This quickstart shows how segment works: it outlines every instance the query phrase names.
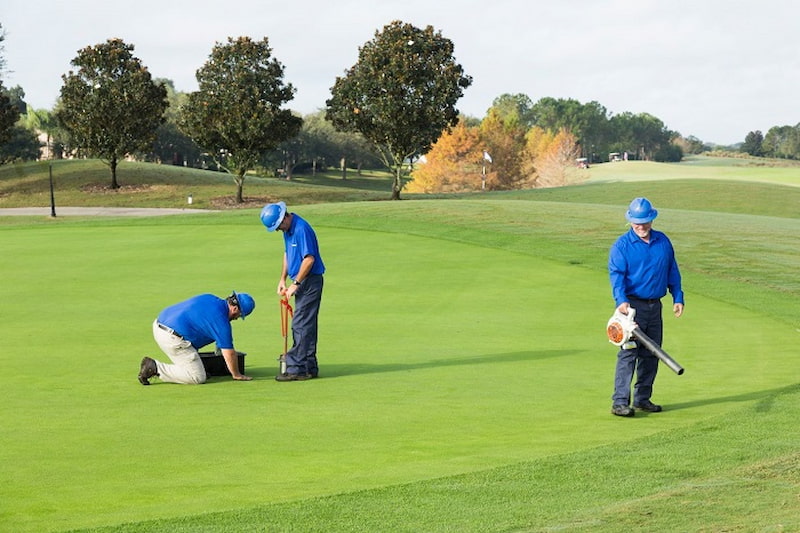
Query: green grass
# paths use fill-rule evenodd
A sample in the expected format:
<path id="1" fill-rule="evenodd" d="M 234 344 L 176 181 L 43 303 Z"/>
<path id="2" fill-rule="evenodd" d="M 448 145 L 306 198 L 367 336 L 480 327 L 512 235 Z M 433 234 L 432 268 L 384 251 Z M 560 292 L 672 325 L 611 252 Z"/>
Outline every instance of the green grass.
<path id="1" fill-rule="evenodd" d="M 50 183 L 51 163 L 56 206 L 156 207 L 187 208 L 187 197 L 191 194 L 193 198 L 192 208 L 211 209 L 235 207 L 236 186 L 230 174 L 165 165 L 159 165 L 122 161 L 117 170 L 118 190 L 110 189 L 111 174 L 108 166 L 97 160 L 60 160 L 0 166 L 0 208 L 35 206 L 50 206 Z M 314 176 L 299 175 L 291 181 L 253 175 L 246 176 L 243 189 L 245 208 L 282 199 L 292 203 L 317 203 L 385 199 L 389 197 L 391 178 L 386 172 L 364 172 L 361 176 L 351 170 L 344 181 L 340 172 L 319 173 Z"/>
<path id="2" fill-rule="evenodd" d="M 800 317 L 797 309 L 800 220 L 791 210 L 797 188 L 759 183 L 755 180 L 688 180 L 602 184 L 598 185 L 402 202 L 319 202 L 294 208 L 316 226 L 328 268 L 320 337 L 321 380 L 280 385 L 272 380 L 282 343 L 275 287 L 282 242 L 259 225 L 258 209 L 147 219 L 0 217 L 1 263 L 7 312 L 3 315 L 4 415 L 0 444 L 0 531 L 58 531 L 92 528 L 120 531 L 798 531 L 797 411 L 800 401 L 795 356 Z M 666 412 L 623 420 L 609 414 L 615 352 L 602 331 L 613 307 L 604 264 L 609 244 L 624 228 L 624 206 L 638 192 L 653 197 L 660 214 L 655 225 L 673 238 L 684 275 L 688 306 L 682 319 L 665 318 L 665 349 L 687 369 L 680 377 L 662 368 L 654 399 L 665 405 Z M 159 384 L 144 389 L 134 379 L 142 354 L 158 355 L 149 327 L 160 308 L 198 292 L 228 293 L 232 289 L 252 292 L 258 304 L 251 318 L 233 325 L 237 348 L 247 352 L 247 371 L 257 379 L 244 384 L 217 377 L 200 387 Z M 724 195 L 733 186 L 745 198 L 726 213 Z M 274 187 L 336 189 L 331 185 L 278 182 Z M 705 211 L 699 193 L 712 205 Z"/>

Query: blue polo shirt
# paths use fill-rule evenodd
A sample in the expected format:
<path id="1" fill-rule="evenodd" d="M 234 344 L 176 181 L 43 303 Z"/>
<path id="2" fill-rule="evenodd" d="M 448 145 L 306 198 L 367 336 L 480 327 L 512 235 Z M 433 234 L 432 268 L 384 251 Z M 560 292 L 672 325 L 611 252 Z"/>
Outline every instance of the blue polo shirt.
<path id="1" fill-rule="evenodd" d="M 642 299 L 659 299 L 665 296 L 668 290 L 672 294 L 674 303 L 684 303 L 684 296 L 681 285 L 681 277 L 671 242 L 665 234 L 651 229 L 649 243 L 641 239 L 632 229 L 619 237 L 610 249 L 608 266 L 613 296 L 617 307 L 628 300 L 628 296 L 635 296 Z"/>
<path id="2" fill-rule="evenodd" d="M 299 272 L 299 269 L 303 259 L 307 256 L 314 256 L 314 261 L 310 274 L 323 274 L 325 271 L 325 267 L 321 257 L 316 235 L 314 231 L 308 223 L 298 215 L 292 213 L 292 221 L 288 230 L 283 234 L 287 259 L 287 273 L 294 280 Z"/>
<path id="3" fill-rule="evenodd" d="M 157 317 L 158 322 L 172 329 L 190 342 L 196 348 L 201 348 L 215 341 L 218 349 L 233 349 L 232 327 L 228 317 L 228 305 L 226 300 L 211 294 L 202 294 L 166 308 Z"/>

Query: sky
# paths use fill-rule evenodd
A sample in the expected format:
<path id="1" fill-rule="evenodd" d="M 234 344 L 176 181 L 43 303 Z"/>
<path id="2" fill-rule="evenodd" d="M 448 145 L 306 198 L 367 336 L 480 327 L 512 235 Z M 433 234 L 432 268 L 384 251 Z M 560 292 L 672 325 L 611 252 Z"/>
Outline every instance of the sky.
<path id="1" fill-rule="evenodd" d="M 274 56 L 284 67 L 284 81 L 296 87 L 295 97 L 286 106 L 305 115 L 323 109 L 336 78 L 357 62 L 359 49 L 395 19 L 422 28 L 430 25 L 455 44 L 454 58 L 474 80 L 456 107 L 464 114 L 482 119 L 498 95 L 523 94 L 535 102 L 544 97 L 571 98 L 583 103 L 597 101 L 611 114 L 648 113 L 662 120 L 667 128 L 712 144 L 728 145 L 742 141 L 750 131 L 800 123 L 800 31 L 800 4 L 794 0 L 763 0 L 755 3 L 736 0 L 421 0 L 136 0 L 125 2 L 102 0 L 1 0 L 0 24 L 5 32 L 2 55 L 7 65 L 1 79 L 6 87 L 22 86 L 26 102 L 36 109 L 53 109 L 63 80 L 79 50 L 117 37 L 134 46 L 134 53 L 156 78 L 171 79 L 179 92 L 197 91 L 196 72 L 208 59 L 214 45 L 241 36 L 269 40 Z"/>

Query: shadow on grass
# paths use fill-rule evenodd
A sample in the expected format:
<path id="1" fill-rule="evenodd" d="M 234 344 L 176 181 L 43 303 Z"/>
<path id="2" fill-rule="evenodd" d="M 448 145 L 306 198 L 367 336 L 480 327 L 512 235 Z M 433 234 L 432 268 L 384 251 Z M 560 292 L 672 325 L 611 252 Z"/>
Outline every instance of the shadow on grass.
<path id="1" fill-rule="evenodd" d="M 800 390 L 800 384 L 792 384 L 792 385 L 740 394 L 715 397 L 674 404 L 670 404 L 667 408 L 671 411 L 704 406 L 721 403 L 758 401 L 756 408 L 757 412 L 767 412 L 771 410 L 775 404 L 777 398 L 782 394 L 794 392 Z"/>
<path id="2" fill-rule="evenodd" d="M 394 372 L 404 372 L 434 368 L 528 361 L 540 360 L 576 354 L 571 350 L 545 350 L 543 351 L 531 351 L 484 355 L 459 358 L 450 358 L 423 362 L 401 363 L 395 362 L 384 364 L 337 364 L 326 363 L 323 358 L 320 362 L 320 378 L 331 378 L 355 375 L 372 374 Z M 258 378 L 275 374 L 278 368 L 276 360 L 275 368 L 268 368 L 260 367 L 247 370 L 248 375 Z"/>
<path id="3" fill-rule="evenodd" d="M 576 355 L 573 350 L 544 350 L 542 351 L 530 351 L 495 354 L 458 358 L 451 358 L 424 362 L 375 364 L 330 364 L 321 359 L 320 364 L 320 379 L 356 375 L 395 372 L 405 372 L 433 368 L 528 361 L 540 360 L 571 355 Z M 246 367 L 245 373 L 255 379 L 273 378 L 278 372 L 277 354 L 274 366 Z M 229 376 L 219 377 L 208 377 L 207 384 L 229 380 Z"/>

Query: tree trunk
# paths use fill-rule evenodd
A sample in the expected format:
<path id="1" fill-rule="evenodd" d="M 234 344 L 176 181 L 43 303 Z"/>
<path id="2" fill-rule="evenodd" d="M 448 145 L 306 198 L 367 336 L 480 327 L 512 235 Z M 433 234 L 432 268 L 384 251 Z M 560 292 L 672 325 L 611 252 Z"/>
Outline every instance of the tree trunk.
<path id="1" fill-rule="evenodd" d="M 400 194 L 402 187 L 402 166 L 398 166 L 395 171 L 395 176 L 393 180 L 392 191 L 391 200 L 400 200 Z"/>
<path id="2" fill-rule="evenodd" d="M 242 203 L 244 202 L 243 198 L 243 194 L 244 172 L 237 177 L 235 181 L 237 185 L 236 203 Z"/>
<path id="3" fill-rule="evenodd" d="M 118 162 L 116 156 L 115 156 L 110 159 L 109 164 L 111 171 L 112 178 L 111 183 L 111 188 L 116 190 L 120 187 L 117 181 L 116 172 Z"/>

